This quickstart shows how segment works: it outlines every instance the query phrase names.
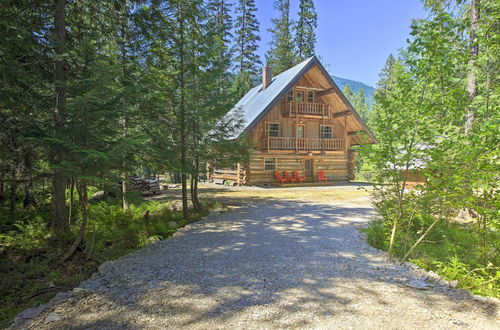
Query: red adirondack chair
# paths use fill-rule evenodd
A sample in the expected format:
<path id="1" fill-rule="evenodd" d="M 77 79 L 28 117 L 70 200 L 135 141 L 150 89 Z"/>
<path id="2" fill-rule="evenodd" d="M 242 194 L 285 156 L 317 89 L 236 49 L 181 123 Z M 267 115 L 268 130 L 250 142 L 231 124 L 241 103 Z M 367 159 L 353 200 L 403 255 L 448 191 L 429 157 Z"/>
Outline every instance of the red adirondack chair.
<path id="1" fill-rule="evenodd" d="M 291 177 L 287 171 L 285 171 L 284 174 L 285 177 L 289 182 L 294 183 L 295 183 L 296 179 L 292 177 Z"/>
<path id="2" fill-rule="evenodd" d="M 306 177 L 304 176 L 301 177 L 297 171 L 294 171 L 293 174 L 293 178 L 297 181 L 301 183 L 305 181 Z"/>
<path id="3" fill-rule="evenodd" d="M 286 177 L 282 177 L 278 171 L 275 171 L 274 174 L 275 178 L 279 181 L 281 182 L 279 183 L 286 183 L 287 181 Z"/>
<path id="4" fill-rule="evenodd" d="M 319 171 L 318 174 L 318 181 L 327 181 L 328 179 L 325 175 L 324 171 Z"/>

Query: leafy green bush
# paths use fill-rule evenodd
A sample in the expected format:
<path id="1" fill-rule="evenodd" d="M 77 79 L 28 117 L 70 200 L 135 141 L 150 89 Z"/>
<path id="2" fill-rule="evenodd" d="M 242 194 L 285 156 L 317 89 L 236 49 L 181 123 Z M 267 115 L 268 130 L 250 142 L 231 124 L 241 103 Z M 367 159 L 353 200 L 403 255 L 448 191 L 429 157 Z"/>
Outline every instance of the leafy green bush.
<path id="1" fill-rule="evenodd" d="M 413 250 L 410 261 L 427 270 L 432 270 L 448 281 L 457 280 L 458 286 L 477 294 L 496 297 L 500 297 L 500 268 L 496 266 L 500 264 L 500 257 L 496 249 L 490 249 L 486 255 L 480 245 L 481 235 L 469 225 L 454 222 L 448 223 L 443 221 L 439 223 L 424 241 Z M 367 228 L 362 230 L 366 233 L 367 241 L 370 245 L 383 250 L 387 248 L 390 235 L 390 229 L 382 218 L 377 218 L 372 220 Z M 404 229 L 396 238 L 395 247 L 395 255 L 401 257 L 406 253 L 406 249 L 416 241 L 423 228 L 429 225 L 430 219 L 423 219 L 414 222 L 415 225 Z M 488 233 L 488 241 L 499 242 L 498 232 L 492 231 Z"/>
<path id="2" fill-rule="evenodd" d="M 87 243 L 87 250 L 97 251 L 97 256 L 103 253 L 107 254 L 106 259 L 115 255 L 120 255 L 127 251 L 138 248 L 156 241 L 170 237 L 177 229 L 169 227 L 168 223 L 174 221 L 178 223 L 182 223 L 182 213 L 171 209 L 169 204 L 164 202 L 145 202 L 138 205 L 130 205 L 129 210 L 124 211 L 119 204 L 110 204 L 106 202 L 101 202 L 91 206 L 89 212 L 89 224 L 85 240 Z"/>
<path id="3" fill-rule="evenodd" d="M 42 216 L 37 215 L 32 218 L 17 222 L 14 225 L 15 230 L 10 231 L 5 234 L 0 234 L 0 247 L 8 247 L 20 250 L 28 250 L 38 248 L 45 244 L 49 236 L 50 232 L 47 228 L 47 222 Z"/>
<path id="4" fill-rule="evenodd" d="M 366 233 L 366 237 L 368 244 L 378 249 L 385 250 L 387 247 L 387 242 L 388 232 L 384 222 L 382 218 L 377 218 L 370 221 L 369 226 L 361 230 Z"/>

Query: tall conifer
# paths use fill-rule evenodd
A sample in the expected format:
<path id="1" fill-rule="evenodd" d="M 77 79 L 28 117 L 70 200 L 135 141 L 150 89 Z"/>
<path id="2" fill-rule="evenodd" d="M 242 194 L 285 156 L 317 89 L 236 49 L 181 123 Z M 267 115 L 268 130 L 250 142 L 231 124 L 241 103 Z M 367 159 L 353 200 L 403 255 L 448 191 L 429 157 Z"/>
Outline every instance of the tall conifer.
<path id="1" fill-rule="evenodd" d="M 273 28 L 269 29 L 272 34 L 272 40 L 270 43 L 270 48 L 266 55 L 267 64 L 271 66 L 274 74 L 278 74 L 290 68 L 296 64 L 298 59 L 292 34 L 293 22 L 290 18 L 290 0 L 276 0 L 274 6 L 279 11 L 280 17 L 272 19 L 273 24 Z"/>
<path id="2" fill-rule="evenodd" d="M 314 55 L 315 51 L 316 37 L 315 30 L 317 26 L 317 15 L 314 4 L 314 0 L 300 0 L 300 4 L 299 19 L 297 23 L 295 40 L 297 48 L 298 57 L 303 60 Z"/>
<path id="3" fill-rule="evenodd" d="M 234 83 L 234 93 L 236 98 L 240 98 L 252 87 L 254 79 L 259 73 L 259 67 L 261 63 L 259 56 L 257 55 L 258 43 L 260 41 L 259 30 L 259 23 L 255 14 L 257 10 L 254 0 L 239 0 L 236 9 L 235 32 L 235 46 L 236 75 Z"/>

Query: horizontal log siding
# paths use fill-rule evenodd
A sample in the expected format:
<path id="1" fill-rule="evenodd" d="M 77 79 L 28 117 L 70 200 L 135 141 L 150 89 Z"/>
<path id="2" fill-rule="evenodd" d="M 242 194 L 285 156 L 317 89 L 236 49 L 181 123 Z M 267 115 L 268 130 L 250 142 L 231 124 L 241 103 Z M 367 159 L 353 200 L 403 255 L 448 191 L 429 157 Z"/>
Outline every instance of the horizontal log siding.
<path id="1" fill-rule="evenodd" d="M 264 183 L 278 183 L 274 176 L 274 171 L 264 171 L 264 157 L 273 157 L 277 158 L 277 169 L 281 174 L 284 170 L 290 172 L 297 171 L 301 176 L 304 175 L 304 159 L 309 157 L 303 155 L 287 154 L 262 153 L 258 151 L 254 151 L 251 156 L 247 168 L 247 183 L 252 185 Z M 333 181 L 347 181 L 349 177 L 348 155 L 344 153 L 339 154 L 317 155 L 311 157 L 314 159 L 314 177 L 316 181 L 318 171 L 324 171 L 326 176 L 333 176 Z"/>

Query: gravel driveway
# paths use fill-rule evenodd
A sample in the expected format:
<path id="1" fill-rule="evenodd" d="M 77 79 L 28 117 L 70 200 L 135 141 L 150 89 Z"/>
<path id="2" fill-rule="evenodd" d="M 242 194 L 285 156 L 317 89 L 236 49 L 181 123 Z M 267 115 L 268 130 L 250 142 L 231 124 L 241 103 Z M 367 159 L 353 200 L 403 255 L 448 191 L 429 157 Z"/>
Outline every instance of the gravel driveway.
<path id="1" fill-rule="evenodd" d="M 365 225 L 374 211 L 367 205 L 353 203 L 331 204 L 317 204 L 281 201 L 255 204 L 240 209 L 210 216 L 179 231 L 174 238 L 160 242 L 100 267 L 101 274 L 81 284 L 81 287 L 58 297 L 59 302 L 48 308 L 26 326 L 31 329 L 60 328 L 86 329 L 91 328 L 139 328 L 242 329 L 267 328 L 373 329 L 445 329 L 452 328 L 499 329 L 498 302 L 493 299 L 475 298 L 461 290 L 452 289 L 436 279 L 423 280 L 424 272 L 388 262 L 383 253 L 368 246 L 357 229 Z"/>

